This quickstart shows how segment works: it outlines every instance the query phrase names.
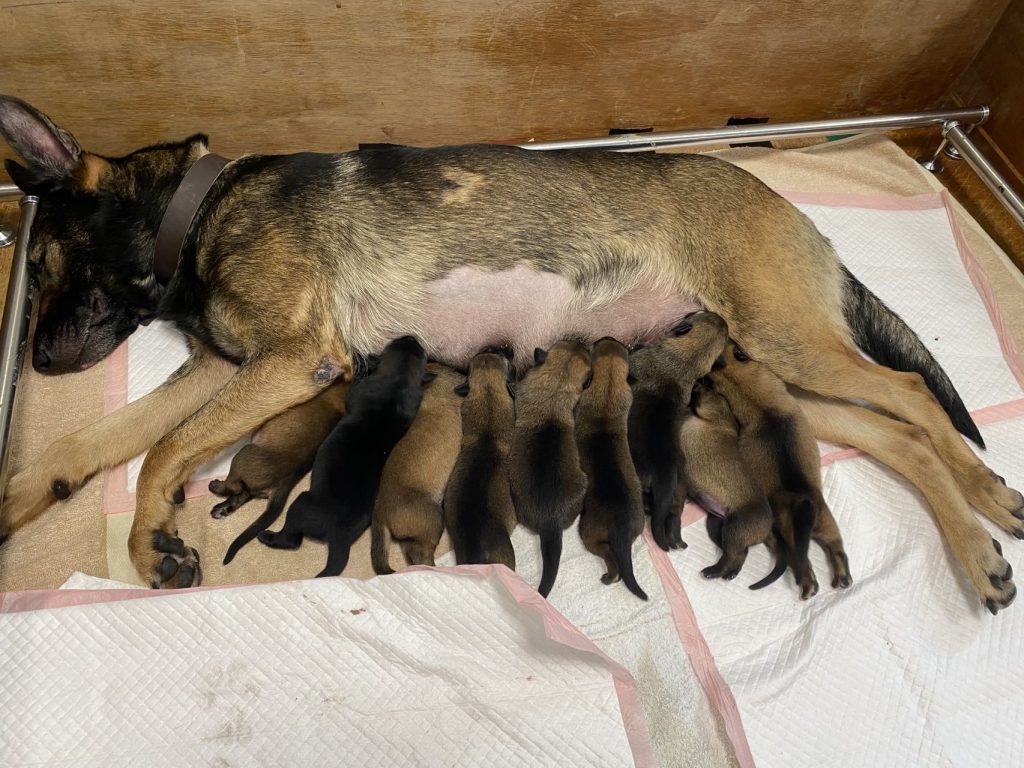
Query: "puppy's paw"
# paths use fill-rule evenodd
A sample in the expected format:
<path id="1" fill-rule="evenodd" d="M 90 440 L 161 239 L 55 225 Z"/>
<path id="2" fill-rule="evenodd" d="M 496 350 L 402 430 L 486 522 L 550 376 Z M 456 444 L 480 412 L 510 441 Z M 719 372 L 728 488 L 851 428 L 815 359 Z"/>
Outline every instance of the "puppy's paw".
<path id="1" fill-rule="evenodd" d="M 816 595 L 820 589 L 815 575 L 812 569 L 808 568 L 808 570 L 804 577 L 799 581 L 801 600 L 806 600 Z"/>
<path id="2" fill-rule="evenodd" d="M 600 581 L 603 583 L 601 584 L 610 585 L 620 581 L 620 576 L 616 573 L 614 574 L 609 572 L 601 576 Z"/>
<path id="3" fill-rule="evenodd" d="M 828 553 L 833 572 L 832 587 L 845 589 L 851 586 L 853 581 L 849 568 L 849 562 L 845 551 L 839 550 Z"/>
<path id="4" fill-rule="evenodd" d="M 156 530 L 151 533 L 151 550 L 141 558 L 147 565 L 147 570 L 143 571 L 136 562 L 140 572 L 153 589 L 172 589 L 193 587 L 201 585 L 202 575 L 198 553 L 194 548 L 186 546 L 180 538 L 162 530 Z"/>

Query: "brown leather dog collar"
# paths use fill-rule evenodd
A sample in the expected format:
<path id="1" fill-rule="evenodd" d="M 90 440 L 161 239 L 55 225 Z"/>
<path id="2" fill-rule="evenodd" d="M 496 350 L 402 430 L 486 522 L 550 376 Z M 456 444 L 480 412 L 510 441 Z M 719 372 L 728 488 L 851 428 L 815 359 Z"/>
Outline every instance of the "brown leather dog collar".
<path id="1" fill-rule="evenodd" d="M 168 284 L 177 268 L 184 240 L 199 208 L 213 184 L 229 161 L 221 156 L 211 153 L 198 159 L 188 170 L 174 193 L 161 221 L 155 244 L 154 273 L 160 284 Z"/>

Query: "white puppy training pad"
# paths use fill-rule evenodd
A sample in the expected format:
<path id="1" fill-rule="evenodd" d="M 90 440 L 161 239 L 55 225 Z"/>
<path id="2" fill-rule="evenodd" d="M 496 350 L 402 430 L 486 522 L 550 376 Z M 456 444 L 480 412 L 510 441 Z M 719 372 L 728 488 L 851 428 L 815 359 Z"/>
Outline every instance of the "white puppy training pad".
<path id="1" fill-rule="evenodd" d="M 142 597 L 137 592 L 118 593 L 119 601 L 0 614 L 5 722 L 0 741 L 0 763 L 6 767 L 47 764 L 146 767 L 192 765 L 651 766 L 654 758 L 631 676 L 602 654 L 517 577 L 502 568 L 477 568 L 454 573 L 420 571 L 367 581 L 330 579 Z"/>
<path id="2" fill-rule="evenodd" d="M 900 477 L 867 457 L 836 463 L 825 468 L 825 494 L 843 534 L 855 584 L 848 590 L 832 590 L 827 562 L 818 547 L 812 543 L 812 561 L 822 591 L 802 604 L 791 574 L 757 593 L 744 588 L 771 569 L 764 547 L 755 548 L 735 582 L 705 582 L 698 570 L 718 559 L 718 549 L 695 526 L 683 532 L 691 548 L 669 556 L 692 601 L 698 622 L 722 675 L 735 697 L 754 759 L 760 768 L 919 766 L 932 768 L 1020 765 L 1024 754 L 1024 734 L 1018 720 L 1024 701 L 1024 613 L 1019 602 L 994 617 L 984 610 L 946 549 L 938 530 L 916 492 Z M 986 427 L 990 465 L 1017 488 L 1024 486 L 1024 418 Z M 1017 574 L 1024 572 L 1019 542 L 989 526 Z"/>

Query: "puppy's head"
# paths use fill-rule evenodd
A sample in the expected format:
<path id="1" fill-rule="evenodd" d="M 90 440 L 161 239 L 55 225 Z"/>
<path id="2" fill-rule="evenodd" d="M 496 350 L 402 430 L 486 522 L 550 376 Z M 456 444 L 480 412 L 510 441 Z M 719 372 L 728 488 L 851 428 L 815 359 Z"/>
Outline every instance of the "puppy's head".
<path id="1" fill-rule="evenodd" d="M 711 384 L 705 378 L 695 383 L 691 394 L 690 409 L 696 417 L 706 422 L 729 429 L 734 432 L 738 430 L 736 421 L 728 402 L 712 388 Z"/>
<path id="2" fill-rule="evenodd" d="M 509 357 L 499 352 L 483 351 L 474 356 L 471 361 L 466 382 L 456 387 L 455 391 L 462 396 L 475 398 L 493 397 L 513 399 L 515 392 L 514 374 Z"/>
<path id="3" fill-rule="evenodd" d="M 141 324 L 146 324 L 154 317 L 161 292 L 153 274 L 154 242 L 163 212 L 178 181 L 195 160 L 207 152 L 207 138 L 199 134 L 179 143 L 149 147 L 120 158 L 106 158 L 83 150 L 73 136 L 30 105 L 12 97 L 0 96 L 0 134 L 26 164 L 6 160 L 5 167 L 14 182 L 24 191 L 40 198 L 31 240 L 30 265 L 41 294 L 33 351 L 33 367 L 44 373 L 60 373 L 84 370 L 108 355 Z"/>
<path id="4" fill-rule="evenodd" d="M 724 318 L 712 312 L 701 311 L 691 314 L 673 328 L 669 335 L 659 343 L 660 347 L 675 360 L 682 374 L 695 380 L 706 375 L 722 351 L 728 339 L 728 328 Z"/>
<path id="5" fill-rule="evenodd" d="M 580 407 L 584 408 L 584 401 L 600 400 L 607 410 L 629 409 L 632 401 L 632 395 L 629 383 L 629 350 L 622 344 L 612 337 L 606 337 L 596 341 L 591 351 L 590 381 Z"/>
<path id="6" fill-rule="evenodd" d="M 773 404 L 783 410 L 790 399 L 785 385 L 767 366 L 751 358 L 733 340 L 729 340 L 720 359 L 715 364 L 708 377 L 714 385 L 724 390 L 738 389 L 765 407 Z"/>
<path id="7" fill-rule="evenodd" d="M 380 355 L 379 361 L 370 375 L 399 375 L 407 378 L 412 382 L 427 382 L 433 378 L 433 374 L 428 374 L 426 370 L 427 359 L 425 351 L 416 338 L 412 336 L 405 336 L 389 342 Z"/>
<path id="8" fill-rule="evenodd" d="M 585 344 L 580 341 L 567 339 L 557 342 L 546 351 L 539 348 L 535 350 L 534 367 L 528 371 L 525 378 L 530 386 L 540 386 L 553 391 L 557 389 L 567 389 L 579 393 L 589 384 L 591 376 L 591 356 Z"/>

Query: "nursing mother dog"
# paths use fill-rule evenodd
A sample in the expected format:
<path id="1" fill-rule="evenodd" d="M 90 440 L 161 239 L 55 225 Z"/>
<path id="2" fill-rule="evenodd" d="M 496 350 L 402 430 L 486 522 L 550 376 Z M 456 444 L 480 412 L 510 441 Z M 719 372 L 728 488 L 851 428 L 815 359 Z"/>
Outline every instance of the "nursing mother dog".
<path id="1" fill-rule="evenodd" d="M 700 306 L 722 315 L 738 345 L 789 383 L 811 393 L 808 412 L 817 434 L 865 449 L 910 478 L 932 505 L 940 526 L 980 601 L 995 612 L 1016 595 L 1010 569 L 974 512 L 1021 537 L 1024 499 L 979 461 L 956 430 L 981 445 L 981 437 L 949 380 L 912 331 L 841 265 L 829 243 L 805 216 L 747 172 L 707 156 L 528 151 L 504 146 L 460 146 L 425 149 L 379 146 L 357 153 L 248 156 L 227 162 L 211 154 L 203 134 L 110 158 L 84 151 L 72 135 L 26 102 L 0 97 L 0 131 L 24 163 L 7 162 L 12 180 L 40 199 L 32 244 L 43 292 L 33 351 L 34 367 L 53 374 L 85 369 L 107 355 L 139 325 L 155 317 L 171 321 L 189 338 L 191 358 L 153 393 L 50 446 L 9 480 L 0 525 L 6 536 L 73 492 L 99 471 L 149 449 L 137 486 L 137 508 L 129 543 L 132 562 L 147 585 L 177 587 L 176 573 L 160 565 L 168 554 L 182 567 L 194 565 L 195 552 L 176 536 L 174 493 L 202 461 L 281 412 L 353 373 L 353 356 L 379 352 L 390 339 L 414 334 L 433 358 L 461 367 L 482 347 L 511 345 L 519 362 L 567 335 L 649 342 Z M 848 403 L 867 401 L 893 418 Z"/>

